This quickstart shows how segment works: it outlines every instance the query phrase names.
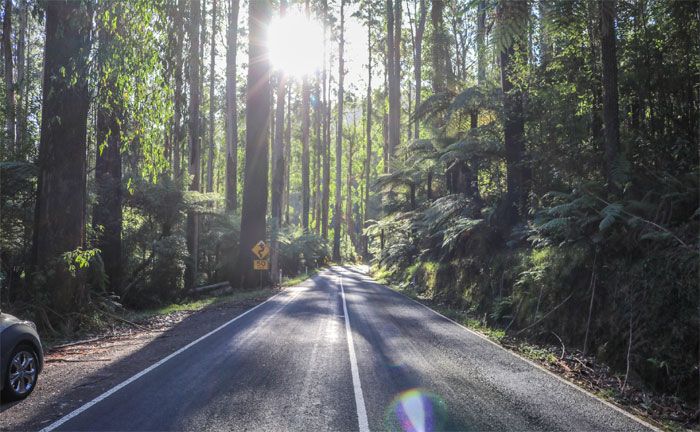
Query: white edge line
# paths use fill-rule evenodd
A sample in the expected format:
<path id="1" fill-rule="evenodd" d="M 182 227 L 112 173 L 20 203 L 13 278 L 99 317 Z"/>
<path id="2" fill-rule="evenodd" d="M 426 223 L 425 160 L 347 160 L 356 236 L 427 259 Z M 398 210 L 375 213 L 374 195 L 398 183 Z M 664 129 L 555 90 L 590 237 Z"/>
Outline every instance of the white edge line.
<path id="1" fill-rule="evenodd" d="M 375 281 L 369 277 L 375 284 L 395 293 L 399 294 L 409 300 L 422 306 L 432 312 L 458 326 L 470 333 L 482 339 L 504 351 L 555 378 L 565 384 L 587 395 L 597 401 L 600 402 L 631 419 L 655 431 L 662 432 L 659 428 L 632 414 L 612 403 L 598 397 L 587 390 L 571 382 L 552 372 L 540 365 L 514 352 L 507 349 L 501 345 L 493 341 L 486 336 L 467 327 L 459 323 L 424 304 L 410 297 L 399 291 L 390 288 Z"/>
<path id="2" fill-rule="evenodd" d="M 278 296 L 284 292 L 283 290 L 259 304 L 251 308 L 206 334 L 193 341 L 129 378 L 68 414 L 42 429 L 40 432 L 49 432 L 59 427 L 68 421 L 82 413 L 91 407 L 115 393 L 121 389 L 145 375 L 203 340 L 214 334 Z"/>
<path id="3" fill-rule="evenodd" d="M 342 281 L 342 276 L 339 276 L 339 282 L 341 289 L 343 304 L 344 316 L 348 347 L 350 360 L 354 394 L 357 411 L 359 432 L 369 432 L 369 428 L 368 421 L 361 384 L 354 345 L 351 326 L 350 324 L 344 289 Z"/>

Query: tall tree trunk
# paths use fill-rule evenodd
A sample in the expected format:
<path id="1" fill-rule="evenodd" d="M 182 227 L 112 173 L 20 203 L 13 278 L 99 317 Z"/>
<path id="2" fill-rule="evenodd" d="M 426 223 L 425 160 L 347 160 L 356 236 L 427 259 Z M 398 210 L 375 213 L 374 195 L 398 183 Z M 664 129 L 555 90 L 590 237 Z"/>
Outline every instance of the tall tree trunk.
<path id="1" fill-rule="evenodd" d="M 617 72 L 616 37 L 615 27 L 616 13 L 615 0 L 599 0 L 600 11 L 602 76 L 603 90 L 603 116 L 605 151 L 605 175 L 610 191 L 617 193 L 619 189 L 615 183 L 614 174 L 614 165 L 617 159 L 619 150 L 619 120 Z"/>
<path id="2" fill-rule="evenodd" d="M 324 57 L 324 63 L 322 75 L 323 97 L 323 146 L 322 150 L 323 156 L 323 177 L 322 212 L 322 237 L 327 240 L 328 235 L 330 197 L 330 157 L 329 153 L 330 149 L 330 79 L 328 76 L 328 68 L 327 64 L 328 52 L 327 48 L 328 10 L 327 1 L 323 0 L 323 5 L 324 41 L 323 45 Z"/>
<path id="3" fill-rule="evenodd" d="M 199 30 L 201 9 L 199 0 L 191 0 L 190 20 L 188 32 L 190 41 L 189 61 L 189 76 L 190 80 L 189 87 L 190 94 L 189 109 L 189 150 L 188 171 L 192 178 L 189 189 L 191 191 L 199 191 L 201 174 L 200 111 L 200 39 Z M 189 256 L 185 272 L 185 283 L 188 288 L 195 285 L 198 268 L 199 217 L 194 211 L 189 211 L 187 215 L 186 238 Z"/>
<path id="4" fill-rule="evenodd" d="M 445 91 L 445 62 L 443 50 L 444 38 L 444 22 L 443 18 L 444 4 L 444 0 L 433 0 L 431 8 L 432 40 L 432 51 L 431 49 L 432 58 L 433 78 L 432 85 L 434 94 L 440 93 Z"/>
<path id="5" fill-rule="evenodd" d="M 15 92 L 13 74 L 14 64 L 13 66 L 12 37 L 12 0 L 5 0 L 4 5 L 3 32 L 2 44 L 4 60 L 4 75 L 6 95 L 6 142 L 5 147 L 10 155 L 16 151 L 15 134 Z"/>
<path id="6" fill-rule="evenodd" d="M 357 125 L 355 117 L 353 115 L 353 130 L 352 139 L 348 141 L 347 151 L 348 167 L 346 181 L 346 209 L 345 211 L 346 227 L 347 234 L 350 240 L 350 243 L 354 245 L 354 230 L 352 200 L 352 188 L 353 166 L 353 150 L 355 142 L 357 138 Z"/>
<path id="7" fill-rule="evenodd" d="M 500 54 L 501 83 L 503 92 L 504 120 L 504 143 L 506 158 L 507 184 L 506 219 L 507 223 L 513 223 L 525 216 L 528 191 L 529 176 L 525 164 L 523 103 L 521 90 L 513 85 L 513 77 L 515 65 L 516 50 L 522 50 L 526 43 L 524 34 L 516 34 Z M 518 20 L 523 19 L 527 13 L 527 4 L 502 0 L 498 4 L 498 16 L 501 21 L 501 25 L 511 25 Z"/>
<path id="8" fill-rule="evenodd" d="M 214 136 L 215 128 L 214 117 L 215 119 L 215 76 L 216 43 L 218 4 L 218 0 L 212 0 L 211 40 L 210 55 L 210 71 L 209 94 L 209 136 L 207 166 L 207 192 L 213 192 L 214 172 L 215 144 Z"/>
<path id="9" fill-rule="evenodd" d="M 233 212 L 237 210 L 238 204 L 237 198 L 238 178 L 238 145 L 237 82 L 238 17 L 239 13 L 239 0 L 230 0 L 229 7 L 227 38 L 228 42 L 227 51 L 226 86 L 226 147 L 227 151 L 226 166 L 226 207 L 229 212 Z"/>
<path id="10" fill-rule="evenodd" d="M 314 208 L 315 230 L 316 234 L 320 234 L 321 218 L 321 164 L 322 166 L 321 157 L 322 146 L 321 127 L 321 119 L 322 107 L 320 83 L 320 74 L 316 73 L 316 77 L 314 91 L 315 100 L 317 101 L 314 108 L 314 123 L 315 145 L 314 157 L 315 157 L 314 167 L 315 177 L 315 193 Z"/>
<path id="11" fill-rule="evenodd" d="M 174 97 L 174 115 L 173 120 L 174 124 L 173 137 L 173 163 L 174 177 L 179 181 L 182 175 L 181 168 L 181 155 L 182 143 L 184 135 L 184 128 L 182 122 L 182 115 L 184 94 L 183 87 L 183 66 L 184 61 L 183 57 L 184 47 L 184 34 L 185 30 L 183 20 L 183 15 L 185 12 L 185 4 L 184 0 L 178 0 L 174 15 L 174 22 L 176 42 L 175 51 L 175 67 L 174 78 L 175 82 Z"/>
<path id="12" fill-rule="evenodd" d="M 391 166 L 396 151 L 400 143 L 400 58 L 401 30 L 401 0 L 387 0 L 387 30 L 388 58 L 389 102 L 388 137 L 388 157 L 389 163 Z"/>
<path id="13" fill-rule="evenodd" d="M 272 173 L 271 208 L 271 223 L 272 227 L 271 238 L 271 274 L 273 283 L 279 283 L 278 276 L 278 265 L 279 261 L 278 254 L 278 232 L 281 226 L 282 212 L 282 200 L 284 192 L 285 175 L 284 146 L 285 110 L 285 101 L 287 94 L 287 78 L 284 70 L 278 70 L 277 75 L 276 108 L 274 141 L 272 148 Z M 280 16 L 283 17 L 286 12 L 286 0 L 280 0 Z"/>
<path id="14" fill-rule="evenodd" d="M 308 79 L 304 76 L 302 84 L 302 129 L 301 133 L 302 149 L 301 169 L 302 191 L 302 207 L 301 216 L 302 228 L 306 231 L 309 227 L 309 214 L 310 192 L 309 177 L 310 171 L 309 167 L 310 159 L 309 152 L 310 118 L 310 89 Z"/>
<path id="15" fill-rule="evenodd" d="M 96 202 L 94 207 L 92 224 L 97 234 L 97 246 L 100 250 L 110 288 L 115 292 L 120 292 L 121 282 L 121 244 L 122 222 L 122 190 L 121 186 L 122 164 L 120 148 L 121 144 L 121 124 L 123 116 L 122 102 L 117 83 L 119 68 L 109 60 L 115 58 L 114 29 L 109 25 L 102 25 L 100 29 L 99 37 L 100 39 L 98 57 L 100 72 L 99 78 L 100 86 L 98 98 L 96 135 L 97 135 L 95 177 Z M 122 11 L 116 11 L 118 21 L 116 29 L 120 29 L 121 15 Z"/>
<path id="16" fill-rule="evenodd" d="M 364 199 L 364 204 L 363 227 L 367 228 L 366 224 L 369 219 L 370 173 L 372 157 L 372 66 L 372 45 L 371 41 L 372 21 L 370 16 L 367 21 L 367 38 L 368 54 L 367 71 L 366 120 L 366 155 L 364 165 L 365 182 Z M 368 249 L 369 237 L 363 234 L 363 255 L 368 256 Z"/>
<path id="17" fill-rule="evenodd" d="M 239 245 L 238 268 L 240 275 L 239 281 L 241 287 L 254 287 L 262 277 L 263 282 L 267 281 L 267 274 L 258 275 L 253 269 L 251 248 L 259 241 L 266 239 L 266 222 L 268 187 L 269 139 L 270 130 L 269 123 L 271 105 L 268 52 L 266 35 L 271 13 L 271 6 L 268 0 L 249 2 L 249 62 L 246 101 L 246 152 L 241 224 L 241 233 Z"/>
<path id="18" fill-rule="evenodd" d="M 292 159 L 291 158 L 291 122 L 292 118 L 291 105 L 291 86 L 288 86 L 287 93 L 287 110 L 285 134 L 285 142 L 284 146 L 285 150 L 285 194 L 285 225 L 289 225 L 290 221 L 290 176 Z"/>
<path id="19" fill-rule="evenodd" d="M 338 96 L 337 119 L 336 142 L 335 156 L 336 160 L 335 172 L 336 176 L 335 181 L 335 197 L 333 221 L 334 225 L 333 261 L 341 261 L 340 245 L 342 201 L 341 181 L 342 171 L 342 149 L 343 127 L 344 79 L 345 72 L 344 67 L 344 47 L 345 43 L 344 36 L 344 0 L 340 0 L 340 25 L 338 83 Z"/>
<path id="20" fill-rule="evenodd" d="M 34 237 L 33 260 L 40 272 L 56 271 L 47 288 L 53 310 L 63 315 L 76 310 L 87 300 L 84 285 L 76 278 L 71 276 L 64 264 L 62 254 L 83 246 L 85 230 L 86 152 L 87 118 L 90 98 L 88 88 L 88 60 L 91 47 L 92 10 L 82 2 L 56 0 L 46 3 L 46 26 L 40 147 L 39 152 L 39 169 Z"/>
<path id="21" fill-rule="evenodd" d="M 17 125 L 16 126 L 16 148 L 17 152 L 21 151 L 25 142 L 27 126 L 27 100 L 24 89 L 28 87 L 26 70 L 27 66 L 28 25 L 29 7 L 28 1 L 20 1 L 20 17 L 17 47 L 17 82 L 18 102 L 16 110 Z"/>
<path id="22" fill-rule="evenodd" d="M 422 45 L 426 21 L 427 11 L 425 0 L 420 0 L 420 9 L 416 33 L 414 52 L 414 68 L 415 90 L 415 106 L 416 108 L 420 106 L 422 99 L 421 95 L 422 91 Z M 420 131 L 420 123 L 416 118 L 414 133 L 414 139 L 419 139 Z"/>

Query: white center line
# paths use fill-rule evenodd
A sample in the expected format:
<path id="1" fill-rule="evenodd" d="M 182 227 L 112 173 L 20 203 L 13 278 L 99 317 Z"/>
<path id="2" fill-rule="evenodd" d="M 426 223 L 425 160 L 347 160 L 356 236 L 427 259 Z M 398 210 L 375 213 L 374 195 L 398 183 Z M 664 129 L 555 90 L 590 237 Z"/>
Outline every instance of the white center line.
<path id="1" fill-rule="evenodd" d="M 339 276 L 339 282 L 341 289 L 345 322 L 350 361 L 354 392 L 355 401 L 357 409 L 358 424 L 360 432 L 369 432 L 368 420 L 363 395 L 357 362 L 352 333 L 342 280 L 342 276 Z"/>

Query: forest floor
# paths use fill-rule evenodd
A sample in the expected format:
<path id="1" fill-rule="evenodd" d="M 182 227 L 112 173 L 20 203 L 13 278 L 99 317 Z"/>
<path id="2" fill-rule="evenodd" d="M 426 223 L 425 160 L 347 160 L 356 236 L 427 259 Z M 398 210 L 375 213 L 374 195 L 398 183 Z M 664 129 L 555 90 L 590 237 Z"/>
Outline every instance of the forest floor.
<path id="1" fill-rule="evenodd" d="M 657 394 L 627 382 L 623 392 L 624 374 L 615 373 L 609 366 L 596 361 L 595 357 L 584 354 L 578 350 L 567 349 L 559 337 L 553 333 L 551 337 L 557 344 L 534 343 L 523 338 L 510 336 L 504 330 L 485 325 L 478 319 L 464 311 L 453 308 L 439 302 L 421 297 L 411 290 L 392 284 L 386 279 L 386 275 L 379 271 L 374 276 L 383 284 L 439 312 L 460 324 L 485 336 L 491 340 L 527 359 L 531 360 L 591 393 L 620 407 L 625 410 L 654 424 L 663 429 L 671 431 L 700 431 L 700 409 L 674 396 Z"/>
<path id="2" fill-rule="evenodd" d="M 151 311 L 127 313 L 124 318 L 133 324 L 121 321 L 100 332 L 83 336 L 81 341 L 49 341 L 45 348 L 45 365 L 33 394 L 23 401 L 0 405 L 1 430 L 38 430 L 44 427 L 175 351 L 277 293 L 277 289 L 266 289 L 217 297 L 210 297 L 183 304 L 175 304 Z"/>

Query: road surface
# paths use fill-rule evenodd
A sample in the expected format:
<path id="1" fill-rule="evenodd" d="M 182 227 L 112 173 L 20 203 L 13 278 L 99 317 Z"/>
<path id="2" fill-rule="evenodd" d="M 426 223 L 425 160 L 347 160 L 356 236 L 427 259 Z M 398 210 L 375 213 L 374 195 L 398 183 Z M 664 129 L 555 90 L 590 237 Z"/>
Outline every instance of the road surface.
<path id="1" fill-rule="evenodd" d="M 130 379 L 46 428 L 46 430 L 262 430 L 269 431 L 292 430 L 314 431 L 387 430 L 423 431 L 544 430 L 649 430 L 649 426 L 523 360 L 406 297 L 376 283 L 353 267 L 331 267 L 298 287 L 288 289 Z"/>

